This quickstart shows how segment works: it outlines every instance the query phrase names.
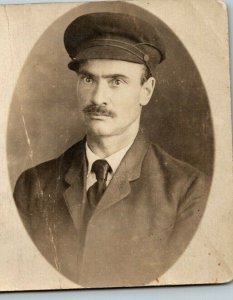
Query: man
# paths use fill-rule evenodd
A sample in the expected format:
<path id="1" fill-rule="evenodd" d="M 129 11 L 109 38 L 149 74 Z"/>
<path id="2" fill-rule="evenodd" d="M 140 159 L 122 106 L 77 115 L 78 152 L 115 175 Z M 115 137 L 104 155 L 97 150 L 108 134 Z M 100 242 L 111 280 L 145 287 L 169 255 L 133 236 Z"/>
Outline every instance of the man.
<path id="1" fill-rule="evenodd" d="M 20 176 L 15 187 L 14 196 L 19 212 L 28 231 L 35 244 L 48 261 L 60 272 L 73 281 L 86 287 L 98 287 L 143 285 L 159 277 L 175 262 L 185 249 L 192 237 L 202 216 L 205 207 L 208 191 L 207 179 L 203 174 L 191 166 L 172 157 L 158 146 L 151 144 L 140 125 L 141 110 L 151 99 L 155 86 L 154 70 L 156 66 L 165 59 L 165 48 L 155 29 L 142 20 L 125 14 L 113 13 L 96 13 L 82 16 L 73 21 L 66 30 L 64 40 L 66 49 L 72 59 L 68 67 L 77 73 L 77 93 L 78 105 L 83 112 L 86 135 L 83 139 L 57 158 L 26 171 Z"/>

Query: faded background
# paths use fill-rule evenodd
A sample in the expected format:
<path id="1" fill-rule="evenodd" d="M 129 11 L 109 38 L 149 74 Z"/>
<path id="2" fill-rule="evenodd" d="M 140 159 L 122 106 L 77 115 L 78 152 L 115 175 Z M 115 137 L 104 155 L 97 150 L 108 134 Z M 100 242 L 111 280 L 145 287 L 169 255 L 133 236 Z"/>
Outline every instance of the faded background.
<path id="1" fill-rule="evenodd" d="M 167 58 L 157 69 L 157 84 L 155 92 L 148 106 L 143 111 L 142 124 L 147 130 L 153 142 L 157 143 L 172 155 L 191 164 L 211 176 L 213 165 L 213 133 L 209 105 L 204 85 L 199 74 L 198 70 L 188 52 L 171 29 L 147 10 L 143 16 L 140 9 L 133 4 L 118 2 L 112 3 L 96 3 L 82 5 L 70 11 L 50 25 L 33 47 L 27 59 L 21 72 L 15 89 L 9 114 L 7 148 L 9 167 L 9 172 L 12 185 L 22 171 L 41 162 L 54 158 L 83 137 L 83 131 L 76 90 L 76 74 L 67 68 L 69 58 L 64 48 L 63 39 L 63 34 L 68 24 L 78 16 L 90 12 L 114 11 L 119 12 L 129 12 L 133 15 L 138 16 L 148 21 L 156 27 L 164 39 L 167 52 Z"/>

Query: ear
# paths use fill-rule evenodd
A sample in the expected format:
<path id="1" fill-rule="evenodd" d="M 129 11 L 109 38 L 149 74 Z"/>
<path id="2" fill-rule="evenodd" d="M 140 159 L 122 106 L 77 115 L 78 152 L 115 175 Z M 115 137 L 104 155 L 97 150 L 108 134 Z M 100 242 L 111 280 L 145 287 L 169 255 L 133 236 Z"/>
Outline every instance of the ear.
<path id="1" fill-rule="evenodd" d="M 149 102 L 151 98 L 155 87 L 156 81 L 157 80 L 153 77 L 150 77 L 148 80 L 143 83 L 141 90 L 140 101 L 140 105 L 143 106 L 147 105 Z"/>

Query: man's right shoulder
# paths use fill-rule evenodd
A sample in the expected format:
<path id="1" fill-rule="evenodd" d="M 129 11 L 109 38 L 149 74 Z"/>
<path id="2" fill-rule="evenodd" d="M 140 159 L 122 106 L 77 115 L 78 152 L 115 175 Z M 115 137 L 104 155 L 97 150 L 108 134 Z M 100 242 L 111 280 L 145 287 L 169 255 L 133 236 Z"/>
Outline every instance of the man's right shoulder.
<path id="1" fill-rule="evenodd" d="M 16 183 L 15 188 L 15 193 L 23 187 L 26 188 L 32 188 L 39 184 L 42 190 L 44 185 L 49 183 L 50 181 L 60 177 L 66 173 L 72 162 L 75 156 L 81 159 L 82 156 L 77 154 L 83 150 L 83 139 L 72 146 L 63 153 L 57 157 L 51 160 L 42 163 L 28 169 L 23 172 L 19 177 Z"/>

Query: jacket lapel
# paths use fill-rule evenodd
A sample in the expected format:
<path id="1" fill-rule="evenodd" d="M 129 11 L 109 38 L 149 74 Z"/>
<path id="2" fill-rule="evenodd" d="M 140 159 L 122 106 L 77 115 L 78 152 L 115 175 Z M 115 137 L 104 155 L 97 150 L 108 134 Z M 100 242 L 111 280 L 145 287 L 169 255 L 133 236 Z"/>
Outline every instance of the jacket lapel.
<path id="1" fill-rule="evenodd" d="M 146 137 L 143 134 L 141 130 L 137 136 L 133 144 L 126 154 L 119 166 L 111 181 L 108 186 L 95 211 L 92 217 L 93 218 L 101 211 L 111 206 L 126 197 L 130 194 L 131 190 L 130 182 L 135 180 L 140 177 L 141 169 L 143 160 L 148 150 L 150 144 Z"/>
<path id="2" fill-rule="evenodd" d="M 138 134 L 133 144 L 124 157 L 99 203 L 94 212 L 91 219 L 95 217 L 100 212 L 126 197 L 130 194 L 131 190 L 130 182 L 140 178 L 141 169 L 143 160 L 148 150 L 150 144 L 148 140 L 144 135 L 141 130 Z M 85 138 L 77 146 L 74 152 L 70 166 L 64 178 L 69 185 L 63 194 L 67 206 L 75 227 L 77 230 L 81 228 L 85 211 L 86 195 L 86 191 L 85 187 L 86 185 L 87 165 L 85 151 Z"/>
<path id="3" fill-rule="evenodd" d="M 77 146 L 77 148 L 74 153 L 71 164 L 66 174 L 64 179 L 69 185 L 63 194 L 65 201 L 72 219 L 75 227 L 77 230 L 81 228 L 82 224 L 86 198 L 86 192 L 85 188 L 86 182 L 87 166 L 85 152 L 85 140 L 82 140 Z"/>

